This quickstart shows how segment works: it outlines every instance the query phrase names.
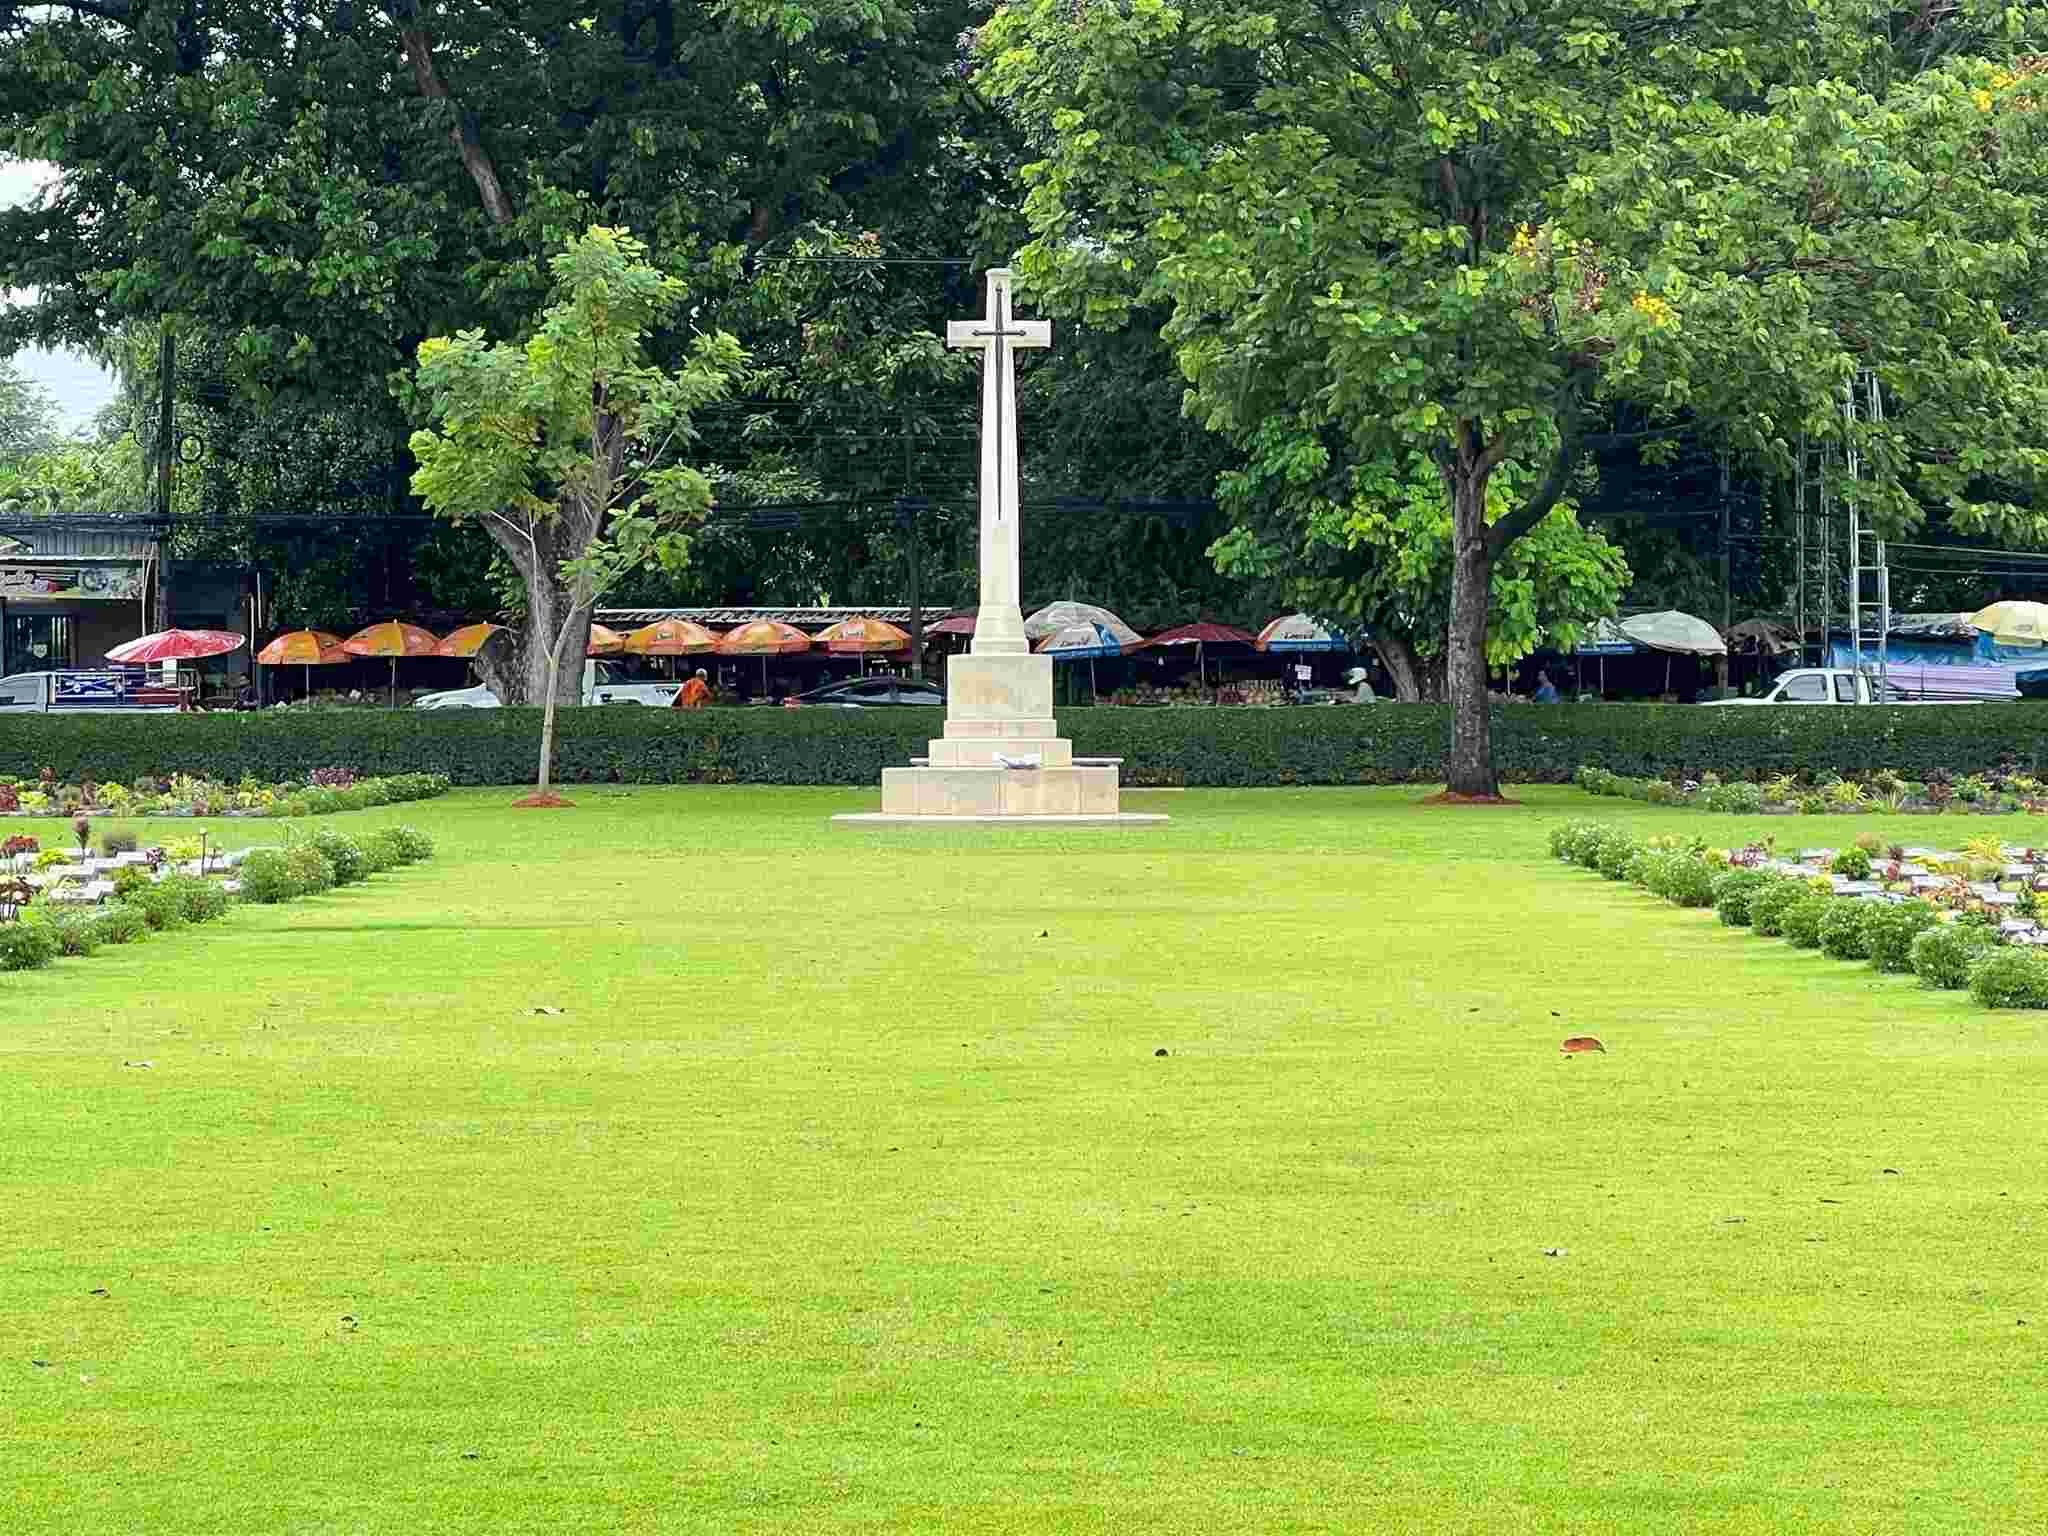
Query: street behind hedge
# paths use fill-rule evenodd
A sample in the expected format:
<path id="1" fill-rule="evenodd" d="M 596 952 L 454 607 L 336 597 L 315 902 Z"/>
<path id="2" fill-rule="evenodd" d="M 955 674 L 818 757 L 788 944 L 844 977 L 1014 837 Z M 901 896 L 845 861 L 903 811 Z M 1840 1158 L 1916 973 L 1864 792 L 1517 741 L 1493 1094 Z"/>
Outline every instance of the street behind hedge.
<path id="1" fill-rule="evenodd" d="M 2027 1531 L 2048 1499 L 2040 1241 L 2048 1168 L 2038 1117 L 2045 1025 L 1728 929 L 1548 858 L 1547 829 L 1568 814 L 1738 841 L 1799 823 L 1674 811 L 1538 788 L 1510 808 L 1424 808 L 1413 789 L 1131 794 L 1174 820 L 1157 829 L 844 829 L 825 820 L 873 792 L 585 787 L 571 812 L 512 812 L 500 790 L 324 819 L 344 831 L 414 821 L 438 844 L 432 864 L 0 982 L 0 1224 L 8 1304 L 0 1313 L 1 1505 L 9 1532 L 1004 1531 Z M 274 840 L 277 823 L 228 822 L 229 842 Z M 1566 1058 L 1559 1042 L 1586 1033 L 1608 1050 Z"/>

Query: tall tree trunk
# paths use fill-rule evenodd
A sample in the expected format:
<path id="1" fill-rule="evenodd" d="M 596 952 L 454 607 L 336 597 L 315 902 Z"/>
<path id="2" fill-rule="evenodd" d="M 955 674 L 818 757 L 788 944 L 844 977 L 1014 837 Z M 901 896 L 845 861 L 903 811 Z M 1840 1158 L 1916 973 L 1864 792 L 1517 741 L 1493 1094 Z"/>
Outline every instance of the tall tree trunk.
<path id="1" fill-rule="evenodd" d="M 537 776 L 537 794 L 546 795 L 551 788 L 556 721 L 559 704 L 558 691 L 561 658 L 560 649 L 556 647 L 547 656 L 548 675 L 544 683 L 543 725 Z"/>
<path id="2" fill-rule="evenodd" d="M 1446 761 L 1446 784 L 1450 793 L 1476 797 L 1497 797 L 1500 788 L 1491 758 L 1486 645 L 1493 554 L 1485 515 L 1486 482 L 1491 467 L 1462 454 L 1445 474 L 1452 497 L 1454 565 L 1446 653 L 1446 690 L 1452 713 L 1452 739 Z"/>
<path id="3" fill-rule="evenodd" d="M 551 666 L 551 651 L 564 618 L 576 605 L 574 595 L 558 576 L 562 560 L 580 554 L 589 541 L 586 535 L 573 552 L 565 546 L 572 530 L 564 526 L 566 519 L 560 516 L 535 526 L 531 545 L 494 521 L 487 524 L 494 539 L 519 571 L 527 598 L 524 620 L 508 634 L 494 637 L 476 657 L 479 673 L 504 705 L 542 705 L 551 698 L 559 705 L 581 703 L 583 670 L 580 662 L 588 648 L 590 615 L 583 614 L 563 651 L 564 666 Z"/>

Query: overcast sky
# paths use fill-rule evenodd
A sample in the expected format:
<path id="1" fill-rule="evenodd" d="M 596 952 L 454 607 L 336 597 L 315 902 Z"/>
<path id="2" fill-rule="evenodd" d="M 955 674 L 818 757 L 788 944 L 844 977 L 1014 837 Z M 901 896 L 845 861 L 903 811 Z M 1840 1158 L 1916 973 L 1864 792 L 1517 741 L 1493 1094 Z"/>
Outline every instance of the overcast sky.
<path id="1" fill-rule="evenodd" d="M 30 350 L 15 354 L 14 363 L 21 373 L 43 385 L 57 404 L 61 427 L 68 431 L 86 426 L 96 412 L 113 396 L 116 386 L 112 375 L 77 353 Z M 0 207 L 12 207 L 31 199 L 52 173 L 54 168 L 44 163 L 0 160 Z M 19 296 L 8 295 L 10 302 Z"/>

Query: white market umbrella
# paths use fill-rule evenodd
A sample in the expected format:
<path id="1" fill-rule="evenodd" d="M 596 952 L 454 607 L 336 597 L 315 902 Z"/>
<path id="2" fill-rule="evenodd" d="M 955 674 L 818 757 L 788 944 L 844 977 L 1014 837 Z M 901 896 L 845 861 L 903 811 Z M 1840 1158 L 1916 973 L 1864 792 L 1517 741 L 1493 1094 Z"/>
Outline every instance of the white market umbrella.
<path id="1" fill-rule="evenodd" d="M 1674 610 L 1665 610 L 1636 616 L 1622 621 L 1619 627 L 1623 634 L 1647 648 L 1667 653 L 1666 692 L 1670 691 L 1670 654 L 1687 654 L 1695 657 L 1727 654 L 1726 643 L 1713 625 L 1695 616 Z"/>
<path id="2" fill-rule="evenodd" d="M 1026 618 L 1023 625 L 1026 638 L 1035 643 L 1063 630 L 1079 626 L 1096 625 L 1107 631 L 1125 650 L 1142 644 L 1142 637 L 1118 616 L 1103 607 L 1075 601 L 1062 601 L 1047 605 Z"/>

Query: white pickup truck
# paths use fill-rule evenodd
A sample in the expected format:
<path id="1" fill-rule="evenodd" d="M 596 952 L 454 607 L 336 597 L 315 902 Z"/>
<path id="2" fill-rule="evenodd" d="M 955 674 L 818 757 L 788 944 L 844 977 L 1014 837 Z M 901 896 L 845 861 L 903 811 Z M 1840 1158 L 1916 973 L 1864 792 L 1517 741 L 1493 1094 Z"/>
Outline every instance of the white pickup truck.
<path id="1" fill-rule="evenodd" d="M 1848 668 L 1800 668 L 1782 673 L 1770 692 L 1760 697 L 1738 697 L 1709 701 L 1709 705 L 1783 705 L 1888 703 L 1893 704 L 1971 703 L 2019 697 L 2010 668 L 1963 666 L 1894 666 L 1887 670 L 1888 690 L 1881 696 L 1875 676 Z"/>
<path id="2" fill-rule="evenodd" d="M 669 707 L 681 685 L 678 681 L 633 681 L 618 663 L 593 658 L 585 663 L 581 702 L 585 705 L 631 704 L 652 707 Z M 416 709 L 467 708 L 499 708 L 502 702 L 488 686 L 480 684 L 466 688 L 423 695 L 414 701 Z"/>
<path id="3" fill-rule="evenodd" d="M 160 681 L 139 667 L 120 670 L 71 670 L 16 673 L 0 680 L 0 714 L 29 713 L 175 712 L 185 707 L 189 697 L 174 681 Z"/>

